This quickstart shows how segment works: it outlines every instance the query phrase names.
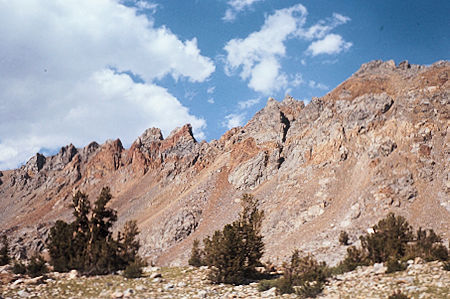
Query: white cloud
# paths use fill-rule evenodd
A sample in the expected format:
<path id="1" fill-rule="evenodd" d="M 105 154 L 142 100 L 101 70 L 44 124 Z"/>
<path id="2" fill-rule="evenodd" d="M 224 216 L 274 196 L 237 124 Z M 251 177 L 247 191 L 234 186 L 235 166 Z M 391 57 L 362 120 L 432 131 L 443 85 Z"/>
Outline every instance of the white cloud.
<path id="1" fill-rule="evenodd" d="M 215 90 L 215 86 L 211 86 L 213 87 L 209 87 L 207 90 L 208 95 L 209 94 L 213 94 Z"/>
<path id="2" fill-rule="evenodd" d="M 209 103 L 212 104 L 216 103 L 215 102 L 214 98 L 210 98 L 206 101 Z"/>
<path id="3" fill-rule="evenodd" d="M 242 101 L 238 102 L 238 106 L 241 110 L 249 108 L 259 103 L 261 99 L 259 98 L 255 99 L 250 99 L 246 101 Z"/>
<path id="4" fill-rule="evenodd" d="M 318 39 L 322 38 L 332 30 L 338 26 L 347 23 L 351 19 L 341 15 L 337 13 L 333 13 L 333 16 L 324 20 L 320 20 L 314 25 L 308 28 L 300 28 L 297 33 L 301 37 L 307 40 Z"/>
<path id="5" fill-rule="evenodd" d="M 191 82 L 204 82 L 216 68 L 210 59 L 201 55 L 195 39 L 182 41 L 166 27 L 155 27 L 152 21 L 137 13 L 137 8 L 123 6 L 116 0 L 70 0 L 60 1 L 16 0 L 12 1 L 0 1 L 0 55 L 1 59 L 0 82 L 0 169 L 15 167 L 42 148 L 55 148 L 71 142 L 81 147 L 94 139 L 101 142 L 108 138 L 120 137 L 124 144 L 128 144 L 145 129 L 152 126 L 160 127 L 166 136 L 173 128 L 190 122 L 198 139 L 204 136 L 205 121 L 195 116 L 164 88 L 155 85 L 154 81 L 169 75 L 176 79 L 185 78 Z M 127 73 L 131 73 L 143 79 L 143 83 L 135 83 Z"/>
<path id="6" fill-rule="evenodd" d="M 352 44 L 344 41 L 338 34 L 328 34 L 334 28 L 349 21 L 349 18 L 336 13 L 332 17 L 319 21 L 310 27 L 305 27 L 307 10 L 303 5 L 298 4 L 288 8 L 277 10 L 274 14 L 267 16 L 261 29 L 250 34 L 245 38 L 241 39 L 237 38 L 228 41 L 224 48 L 227 53 L 225 60 L 225 73 L 230 76 L 238 72 L 242 80 L 248 81 L 248 87 L 256 91 L 266 95 L 290 86 L 297 86 L 303 82 L 301 76 L 293 80 L 287 80 L 292 76 L 285 74 L 282 70 L 281 61 L 286 55 L 286 41 L 290 39 L 299 39 L 309 41 L 324 38 L 321 40 L 312 42 L 307 52 L 314 56 L 320 53 L 335 54 L 349 48 Z M 301 62 L 304 66 L 307 62 L 302 58 Z M 336 41 L 336 37 L 341 38 Z"/>
<path id="7" fill-rule="evenodd" d="M 296 74 L 295 74 L 293 79 L 291 80 L 289 85 L 294 86 L 292 87 L 296 87 L 300 85 L 304 82 L 302 74 L 298 73 Z"/>
<path id="8" fill-rule="evenodd" d="M 229 7 L 226 11 L 224 17 L 222 18 L 224 21 L 231 22 L 235 20 L 238 13 L 242 11 L 251 7 L 254 3 L 259 2 L 264 0 L 229 0 L 227 3 Z"/>
<path id="9" fill-rule="evenodd" d="M 254 90 L 261 93 L 268 94 L 274 90 L 278 90 L 282 88 L 286 87 L 287 83 L 286 74 L 278 72 L 281 68 L 281 67 L 278 61 L 273 57 L 268 57 L 262 60 L 252 69 L 248 86 Z"/>
<path id="10" fill-rule="evenodd" d="M 197 96 L 197 92 L 193 90 L 185 90 L 184 97 L 186 99 L 190 101 L 191 101 Z"/>
<path id="11" fill-rule="evenodd" d="M 139 1 L 135 1 L 136 5 L 140 10 L 151 11 L 152 13 L 156 12 L 157 7 L 158 9 L 158 4 L 142 0 L 137 0 Z"/>
<path id="12" fill-rule="evenodd" d="M 310 80 L 308 84 L 309 86 L 310 87 L 316 89 L 328 90 L 330 88 L 324 84 L 317 82 L 313 80 Z"/>
<path id="13" fill-rule="evenodd" d="M 280 71 L 281 67 L 279 59 L 285 56 L 286 50 L 284 43 L 288 38 L 294 37 L 294 33 L 305 23 L 307 11 L 305 7 L 299 4 L 289 8 L 278 10 L 272 15 L 268 16 L 260 31 L 254 32 L 244 39 L 233 39 L 228 42 L 224 48 L 227 53 L 226 60 L 226 73 L 230 74 L 241 67 L 240 75 L 243 80 L 249 79 L 249 87 L 259 92 L 266 94 L 281 89 L 287 85 L 286 76 Z"/>
<path id="14" fill-rule="evenodd" d="M 336 34 L 328 34 L 322 39 L 311 43 L 307 50 L 312 56 L 316 56 L 320 54 L 337 54 L 343 51 L 347 50 L 352 46 L 352 42 L 345 42 L 341 36 Z"/>
<path id="15" fill-rule="evenodd" d="M 158 4 L 148 0 L 119 0 L 119 3 L 130 6 L 132 6 L 136 7 L 139 11 L 147 13 L 154 14 L 158 8 L 159 6 Z"/>
<path id="16" fill-rule="evenodd" d="M 240 126 L 242 126 L 245 119 L 245 113 L 237 114 L 239 113 L 233 113 L 225 116 L 225 119 L 223 123 L 222 121 L 222 126 L 223 126 L 229 129 Z"/>

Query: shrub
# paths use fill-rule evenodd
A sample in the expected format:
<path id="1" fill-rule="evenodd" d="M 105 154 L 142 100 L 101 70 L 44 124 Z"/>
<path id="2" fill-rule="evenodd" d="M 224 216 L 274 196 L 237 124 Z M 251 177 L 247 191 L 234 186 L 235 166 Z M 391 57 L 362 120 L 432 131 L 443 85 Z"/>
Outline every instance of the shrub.
<path id="1" fill-rule="evenodd" d="M 2 247 L 0 250 L 0 266 L 6 265 L 9 264 L 10 260 L 9 251 L 9 245 L 8 240 L 6 235 L 3 235 L 2 238 Z"/>
<path id="2" fill-rule="evenodd" d="M 402 262 L 393 257 L 389 259 L 386 264 L 387 268 L 386 273 L 391 273 L 395 272 L 402 271 L 406 270 L 407 266 L 405 262 Z"/>
<path id="3" fill-rule="evenodd" d="M 341 231 L 339 235 L 339 243 L 342 245 L 347 246 L 349 241 L 349 236 L 347 232 L 345 231 Z"/>
<path id="4" fill-rule="evenodd" d="M 283 276 L 281 277 L 275 281 L 275 285 L 274 285 L 277 289 L 277 293 L 282 294 L 291 294 L 295 292 L 294 286 L 292 281 L 287 278 Z"/>
<path id="5" fill-rule="evenodd" d="M 212 237 L 208 237 L 203 240 L 205 256 L 204 260 L 206 265 L 211 266 L 211 271 L 209 277 L 213 283 L 224 283 L 239 284 L 244 282 L 249 278 L 255 278 L 258 274 L 255 268 L 261 265 L 260 260 L 262 256 L 264 248 L 261 232 L 261 226 L 264 213 L 258 210 L 258 201 L 252 196 L 248 194 L 244 194 L 242 198 L 242 210 L 239 215 L 239 219 L 230 224 L 225 225 L 222 231 L 215 231 Z"/>
<path id="6" fill-rule="evenodd" d="M 360 237 L 362 247 L 367 253 L 367 257 L 370 262 L 375 263 L 385 262 L 391 257 L 399 258 L 404 256 L 405 254 L 408 242 L 413 240 L 412 228 L 402 216 L 395 216 L 393 213 L 389 213 L 386 218 L 381 220 L 373 227 L 374 233 L 363 236 Z"/>
<path id="7" fill-rule="evenodd" d="M 360 237 L 362 249 L 359 249 L 353 246 L 347 248 L 347 254 L 344 260 L 332 269 L 333 274 L 338 274 L 354 270 L 358 266 L 373 263 L 387 262 L 387 273 L 404 270 L 406 266 L 403 262 L 409 259 L 420 257 L 427 261 L 439 260 L 444 262 L 448 260 L 449 256 L 448 249 L 442 244 L 442 238 L 435 233 L 432 229 L 426 230 L 419 228 L 414 235 L 412 228 L 404 218 L 390 213 L 387 217 L 379 221 L 373 228 L 373 233 Z"/>
<path id="8" fill-rule="evenodd" d="M 440 260 L 441 261 L 447 261 L 449 258 L 449 252 L 447 248 L 442 244 L 434 244 L 431 253 L 429 256 L 425 256 L 424 259 L 428 261 Z"/>
<path id="9" fill-rule="evenodd" d="M 283 294 L 286 293 L 293 293 L 295 290 L 294 286 L 299 286 L 300 292 L 305 292 L 301 295 L 304 295 L 311 292 L 311 294 L 320 289 L 319 294 L 326 279 L 330 275 L 330 271 L 324 262 L 319 262 L 311 255 L 300 257 L 300 252 L 296 249 L 292 255 L 289 264 L 285 263 L 283 267 L 283 275 L 277 286 L 279 292 Z"/>
<path id="10" fill-rule="evenodd" d="M 300 296 L 302 298 L 315 298 L 322 292 L 324 287 L 324 283 L 320 281 L 315 281 L 311 282 L 307 281 L 303 281 L 297 289 L 296 287 L 296 294 Z"/>
<path id="11" fill-rule="evenodd" d="M 199 267 L 203 265 L 203 257 L 204 253 L 202 251 L 199 246 L 200 243 L 196 238 L 193 243 L 192 252 L 191 250 L 191 255 L 188 261 L 188 264 L 195 267 Z"/>
<path id="12" fill-rule="evenodd" d="M 348 272 L 355 270 L 358 266 L 361 266 L 368 265 L 367 259 L 364 251 L 354 246 L 351 246 L 347 248 L 347 254 L 343 261 L 342 261 L 335 267 L 329 270 L 334 274 L 340 274 Z"/>
<path id="13" fill-rule="evenodd" d="M 446 261 L 449 255 L 448 250 L 442 243 L 442 238 L 435 233 L 432 229 L 426 230 L 422 230 L 422 228 L 419 228 L 416 233 L 416 236 L 413 244 L 408 247 L 406 254 L 406 258 L 411 258 L 420 257 L 427 261 L 431 261 L 436 260 Z"/>
<path id="14" fill-rule="evenodd" d="M 403 294 L 402 294 L 400 290 L 399 290 L 395 292 L 388 297 L 388 299 L 409 299 L 409 297 Z"/>
<path id="15" fill-rule="evenodd" d="M 263 292 L 268 290 L 274 287 L 277 287 L 278 290 L 279 279 L 274 279 L 272 280 L 261 280 L 258 285 L 258 290 L 259 292 Z"/>
<path id="16" fill-rule="evenodd" d="M 12 267 L 12 272 L 15 274 L 26 274 L 27 270 L 26 266 L 20 261 L 14 261 L 13 268 Z"/>
<path id="17" fill-rule="evenodd" d="M 125 269 L 123 273 L 123 276 L 127 278 L 137 278 L 141 277 L 143 272 L 141 268 L 145 266 L 145 264 L 146 263 L 139 259 L 136 260 L 128 265 Z"/>
<path id="18" fill-rule="evenodd" d="M 40 276 L 46 273 L 48 273 L 48 269 L 46 265 L 45 261 L 41 255 L 34 255 L 30 260 L 29 264 L 26 267 L 26 272 L 29 276 L 34 277 Z"/>

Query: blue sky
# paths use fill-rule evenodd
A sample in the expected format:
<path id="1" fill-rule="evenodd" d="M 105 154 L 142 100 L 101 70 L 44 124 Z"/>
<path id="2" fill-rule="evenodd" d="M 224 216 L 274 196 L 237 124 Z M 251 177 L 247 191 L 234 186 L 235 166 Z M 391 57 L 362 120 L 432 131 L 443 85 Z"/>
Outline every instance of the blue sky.
<path id="1" fill-rule="evenodd" d="M 54 1 L 24 0 L 0 1 L 0 169 L 13 168 L 27 160 L 36 152 L 53 153 L 70 142 L 81 148 L 93 140 L 101 143 L 108 139 L 120 138 L 127 147 L 148 127 L 160 127 L 165 137 L 176 127 L 191 122 L 197 139 L 217 139 L 231 127 L 245 124 L 266 102 L 269 96 L 281 101 L 286 93 L 307 102 L 314 96 L 323 96 L 357 70 L 361 64 L 376 59 L 401 61 L 406 60 L 416 64 L 430 64 L 436 61 L 449 59 L 449 1 L 391 1 L 355 1 L 227 0 L 95 0 L 76 0 Z"/>

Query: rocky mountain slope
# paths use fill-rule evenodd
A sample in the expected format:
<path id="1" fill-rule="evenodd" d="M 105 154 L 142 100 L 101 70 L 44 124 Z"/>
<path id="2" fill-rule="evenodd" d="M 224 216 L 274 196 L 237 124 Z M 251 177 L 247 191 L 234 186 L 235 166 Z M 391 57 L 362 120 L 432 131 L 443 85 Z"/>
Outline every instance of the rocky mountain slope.
<path id="1" fill-rule="evenodd" d="M 364 65 L 346 81 L 322 98 L 315 98 L 307 105 L 288 96 L 281 103 L 273 99 L 243 127 L 231 129 L 218 140 L 197 143 L 188 124 L 175 130 L 165 139 L 158 128 L 148 129 L 126 150 L 118 139 L 101 145 L 94 142 L 82 148 L 69 145 L 62 148 L 57 155 L 49 157 L 37 154 L 19 169 L 0 172 L 0 230 L 7 232 L 13 244 L 13 250 L 19 255 L 42 249 L 50 226 L 57 219 L 71 219 L 70 206 L 73 192 L 80 190 L 95 198 L 103 186 L 110 186 L 114 198 L 112 204 L 119 214 L 119 227 L 128 219 L 136 219 L 141 230 L 142 253 L 152 261 L 162 265 L 186 263 L 193 239 L 202 238 L 235 219 L 240 208 L 239 199 L 243 193 L 252 193 L 259 199 L 266 215 L 263 228 L 266 246 L 265 258 L 280 263 L 295 247 L 314 253 L 317 257 L 333 264 L 345 254 L 336 239 L 341 230 L 346 230 L 353 241 L 390 211 L 405 216 L 412 225 L 432 228 L 448 240 L 450 236 L 450 143 L 449 62 L 438 62 L 430 66 L 410 65 L 407 61 L 397 65 L 392 61 L 374 61 Z"/>

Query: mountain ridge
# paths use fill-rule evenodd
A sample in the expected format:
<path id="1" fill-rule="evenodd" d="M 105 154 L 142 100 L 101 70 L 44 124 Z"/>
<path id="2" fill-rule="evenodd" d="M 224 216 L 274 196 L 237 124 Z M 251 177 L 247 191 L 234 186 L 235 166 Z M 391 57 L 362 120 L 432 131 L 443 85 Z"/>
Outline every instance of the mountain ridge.
<path id="1" fill-rule="evenodd" d="M 190 124 L 176 129 L 164 139 L 158 128 L 148 129 L 126 150 L 119 139 L 110 140 L 101 145 L 93 142 L 82 148 L 69 145 L 61 148 L 58 154 L 48 157 L 37 154 L 19 169 L 2 171 L 0 177 L 0 229 L 11 235 L 14 252 L 20 255 L 43 249 L 48 227 L 57 219 L 69 219 L 71 195 L 78 189 L 94 198 L 103 186 L 110 185 L 114 198 L 111 205 L 119 212 L 119 227 L 125 220 L 137 218 L 141 232 L 143 254 L 158 264 L 182 264 L 186 262 L 191 243 L 196 238 L 201 239 L 226 223 L 233 221 L 239 209 L 239 199 L 243 192 L 251 192 L 259 199 L 266 214 L 263 228 L 266 244 L 266 258 L 281 262 L 295 246 L 313 253 L 334 264 L 344 253 L 338 246 L 337 235 L 340 230 L 348 230 L 353 241 L 357 243 L 357 236 L 390 211 L 402 214 L 413 224 L 431 227 L 448 239 L 450 235 L 450 177 L 446 169 L 450 169 L 449 148 L 449 61 L 440 61 L 428 66 L 410 65 L 407 61 L 397 65 L 392 61 L 372 61 L 364 65 L 348 79 L 322 98 L 315 98 L 307 105 L 287 95 L 281 103 L 270 98 L 265 106 L 244 126 L 231 129 L 218 140 L 196 142 Z"/>

